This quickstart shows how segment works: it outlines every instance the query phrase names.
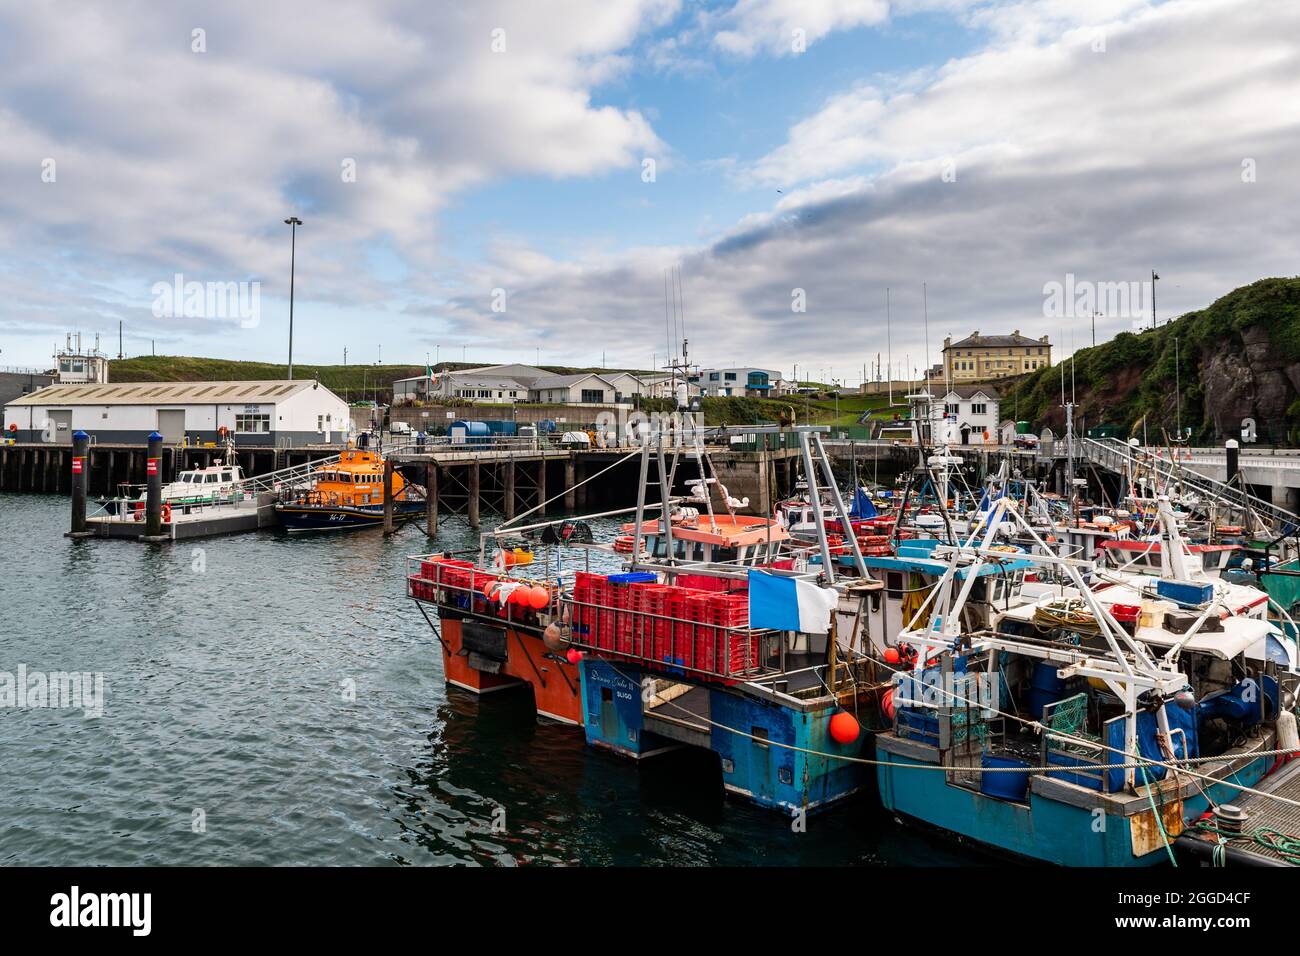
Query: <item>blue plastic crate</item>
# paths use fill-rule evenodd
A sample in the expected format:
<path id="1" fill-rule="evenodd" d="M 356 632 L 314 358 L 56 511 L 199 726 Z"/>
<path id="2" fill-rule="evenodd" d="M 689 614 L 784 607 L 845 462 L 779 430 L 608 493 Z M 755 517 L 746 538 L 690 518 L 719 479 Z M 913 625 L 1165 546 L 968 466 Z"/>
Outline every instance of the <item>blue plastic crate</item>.
<path id="1" fill-rule="evenodd" d="M 1156 592 L 1159 597 L 1184 605 L 1201 606 L 1212 600 L 1213 596 L 1213 585 L 1209 583 L 1197 583 L 1158 579 L 1156 583 Z"/>

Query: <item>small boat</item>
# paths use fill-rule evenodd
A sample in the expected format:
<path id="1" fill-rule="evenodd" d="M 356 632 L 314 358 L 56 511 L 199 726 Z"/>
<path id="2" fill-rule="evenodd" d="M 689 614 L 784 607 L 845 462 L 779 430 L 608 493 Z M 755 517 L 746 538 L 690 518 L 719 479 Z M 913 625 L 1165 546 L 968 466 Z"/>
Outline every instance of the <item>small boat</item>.
<path id="1" fill-rule="evenodd" d="M 384 518 L 384 459 L 377 451 L 365 449 L 344 450 L 337 462 L 319 466 L 315 469 L 307 486 L 286 491 L 275 509 L 282 525 L 289 532 L 353 529 L 382 525 Z M 427 503 L 414 487 L 395 470 L 392 477 L 393 514 L 395 521 L 404 521 L 424 512 Z"/>
<path id="2" fill-rule="evenodd" d="M 163 504 L 177 509 L 238 502 L 246 497 L 243 486 L 245 477 L 232 452 L 226 460 L 217 459 L 209 466 L 177 472 L 175 480 L 162 485 L 161 495 Z M 146 505 L 147 491 L 140 487 L 138 497 L 107 498 L 99 501 L 106 513 L 115 515 L 122 509 L 133 511 L 142 516 Z"/>

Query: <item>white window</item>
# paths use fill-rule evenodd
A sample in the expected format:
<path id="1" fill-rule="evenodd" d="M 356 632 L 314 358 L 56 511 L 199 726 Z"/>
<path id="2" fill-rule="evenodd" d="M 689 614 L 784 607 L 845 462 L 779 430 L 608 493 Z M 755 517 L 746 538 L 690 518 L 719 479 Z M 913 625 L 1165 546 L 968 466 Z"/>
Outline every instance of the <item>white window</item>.
<path id="1" fill-rule="evenodd" d="M 236 415 L 236 432 L 243 433 L 270 433 L 270 414 L 255 414 L 241 413 Z"/>
<path id="2" fill-rule="evenodd" d="M 986 414 L 987 408 L 985 403 L 973 403 L 971 409 L 971 413 L 974 415 L 981 415 Z"/>

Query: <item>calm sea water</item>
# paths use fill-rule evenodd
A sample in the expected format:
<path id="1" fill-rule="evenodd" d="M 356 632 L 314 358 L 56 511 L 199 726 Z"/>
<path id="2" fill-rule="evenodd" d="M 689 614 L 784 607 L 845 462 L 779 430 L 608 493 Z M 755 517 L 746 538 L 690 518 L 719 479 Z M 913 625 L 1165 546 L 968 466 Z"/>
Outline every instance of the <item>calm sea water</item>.
<path id="1" fill-rule="evenodd" d="M 445 684 L 435 638 L 403 591 L 404 555 L 433 549 L 414 527 L 386 540 L 378 531 L 299 537 L 260 533 L 165 546 L 64 538 L 69 508 L 66 497 L 0 495 L 0 670 L 103 672 L 105 684 L 104 716 L 89 720 L 78 710 L 0 708 L 0 865 L 229 864 L 675 864 L 754 865 L 943 864 L 973 861 L 942 840 L 897 826 L 867 799 L 809 818 L 807 833 L 793 834 L 786 818 L 723 798 L 715 766 L 703 755 L 676 752 L 639 766 L 586 748 L 579 730 L 536 719 L 527 695 L 498 694 L 484 702 Z M 438 548 L 475 546 L 467 527 L 448 524 Z M 492 832 L 502 807 L 506 831 Z"/>

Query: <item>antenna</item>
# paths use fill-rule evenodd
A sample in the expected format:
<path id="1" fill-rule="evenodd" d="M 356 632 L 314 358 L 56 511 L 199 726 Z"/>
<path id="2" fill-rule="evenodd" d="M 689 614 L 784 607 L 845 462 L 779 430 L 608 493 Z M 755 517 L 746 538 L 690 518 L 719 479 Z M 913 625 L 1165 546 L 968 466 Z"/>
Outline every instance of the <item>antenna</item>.
<path id="1" fill-rule="evenodd" d="M 890 295 L 890 290 L 888 286 L 886 290 L 887 308 L 887 353 L 889 366 L 888 370 L 889 388 L 889 405 L 893 405 L 892 383 L 893 379 L 892 346 L 891 316 Z"/>
<path id="2" fill-rule="evenodd" d="M 929 349 L 928 328 L 928 297 L 926 283 L 923 281 L 923 306 L 924 324 L 925 356 L 923 364 L 925 373 L 925 380 L 928 392 L 930 366 L 928 362 L 930 355 Z"/>

